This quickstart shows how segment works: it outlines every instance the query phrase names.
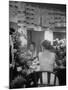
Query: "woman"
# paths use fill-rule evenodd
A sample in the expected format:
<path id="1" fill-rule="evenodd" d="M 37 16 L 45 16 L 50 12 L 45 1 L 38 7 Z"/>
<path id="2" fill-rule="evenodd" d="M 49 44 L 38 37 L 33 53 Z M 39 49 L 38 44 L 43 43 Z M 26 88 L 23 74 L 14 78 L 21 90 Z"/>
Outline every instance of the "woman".
<path id="1" fill-rule="evenodd" d="M 53 72 L 54 67 L 55 63 L 55 53 L 53 48 L 50 42 L 46 40 L 44 40 L 41 45 L 42 49 L 42 52 L 39 53 L 39 57 L 40 67 L 40 71 L 44 71 Z M 51 80 L 50 84 L 54 84 L 54 75 L 52 73 L 51 77 L 50 81 Z M 44 78 L 43 76 L 43 82 L 47 84 L 47 77 L 46 73 Z M 58 82 L 58 77 L 56 80 L 56 85 L 60 84 Z"/>
<path id="2" fill-rule="evenodd" d="M 35 87 L 36 85 L 36 78 L 35 80 L 36 76 L 35 72 L 39 71 L 39 65 L 40 67 L 38 57 L 36 49 L 36 46 L 34 42 L 31 42 L 28 50 L 27 53 L 28 58 L 27 62 L 29 67 L 27 79 L 28 83 L 27 81 L 27 87 Z M 32 83 L 33 81 L 33 85 Z"/>
<path id="3" fill-rule="evenodd" d="M 38 66 L 39 63 L 38 58 L 36 47 L 35 43 L 33 42 L 31 42 L 28 52 L 29 55 L 30 53 L 30 60 L 31 64 L 30 65 L 30 69 L 33 71 L 37 71 L 39 69 Z"/>

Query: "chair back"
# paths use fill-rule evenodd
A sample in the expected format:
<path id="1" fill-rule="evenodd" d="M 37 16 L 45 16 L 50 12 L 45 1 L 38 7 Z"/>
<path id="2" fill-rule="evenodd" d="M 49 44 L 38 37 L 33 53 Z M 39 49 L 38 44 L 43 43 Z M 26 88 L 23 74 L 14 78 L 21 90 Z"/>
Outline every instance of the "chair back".
<path id="1" fill-rule="evenodd" d="M 38 72 L 37 72 L 39 76 L 37 83 L 37 85 L 41 87 L 42 86 L 58 86 L 59 85 L 59 81 L 58 78 L 55 73 L 47 71 L 40 71 Z"/>

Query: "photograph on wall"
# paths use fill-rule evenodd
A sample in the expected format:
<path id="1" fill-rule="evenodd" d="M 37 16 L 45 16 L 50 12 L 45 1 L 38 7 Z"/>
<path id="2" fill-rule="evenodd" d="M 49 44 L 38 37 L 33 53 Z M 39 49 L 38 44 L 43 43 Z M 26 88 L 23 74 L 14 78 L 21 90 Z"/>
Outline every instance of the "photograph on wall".
<path id="1" fill-rule="evenodd" d="M 10 89 L 27 88 L 45 87 L 58 86 L 66 86 L 66 5 L 64 4 L 60 4 L 54 3 L 56 4 L 48 3 L 33 2 L 15 1 L 9 1 L 9 87 Z"/>

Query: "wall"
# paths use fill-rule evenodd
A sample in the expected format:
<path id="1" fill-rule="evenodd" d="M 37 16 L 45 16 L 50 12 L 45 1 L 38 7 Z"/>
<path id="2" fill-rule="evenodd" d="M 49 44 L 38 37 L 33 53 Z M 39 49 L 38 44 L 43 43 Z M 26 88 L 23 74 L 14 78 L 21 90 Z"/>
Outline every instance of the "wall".
<path id="1" fill-rule="evenodd" d="M 57 5 L 59 4 L 55 5 L 49 4 L 50 5 L 45 4 L 31 3 L 22 2 L 16 1 L 9 1 L 9 21 L 11 22 L 12 21 L 18 23 L 20 25 L 21 23 L 22 26 L 26 26 L 26 28 L 32 28 L 37 31 L 38 31 L 40 26 L 43 28 L 40 30 L 44 30 L 49 27 L 53 27 L 57 26 L 58 27 L 62 27 L 60 26 L 65 27 L 66 25 L 66 14 L 65 10 L 63 11 L 60 10 L 60 8 L 65 9 L 63 7 L 65 6 L 63 5 Z"/>
<path id="2" fill-rule="evenodd" d="M 25 29 L 26 31 L 31 29 L 32 31 L 32 40 L 36 42 L 37 43 L 37 47 L 38 45 L 41 41 L 43 38 L 43 33 L 46 29 L 47 31 L 47 28 L 52 28 L 52 31 L 55 32 L 66 32 L 66 15 L 66 10 L 63 10 L 65 6 L 66 5 L 57 5 L 59 4 L 55 5 L 49 4 L 50 5 L 46 4 L 30 3 L 15 1 L 9 1 L 9 22 L 16 22 L 18 26 L 22 26 L 20 28 L 22 31 L 22 33 Z M 58 37 L 61 35 L 56 33 L 54 36 L 54 38 Z M 61 30 L 63 29 L 59 29 L 59 30 L 54 27 L 61 27 L 65 28 L 65 29 Z M 59 9 L 62 8 L 62 10 Z M 63 36 L 62 34 L 61 38 Z M 27 31 L 26 34 L 27 36 Z"/>
<path id="3" fill-rule="evenodd" d="M 63 39 L 66 38 L 66 33 L 62 32 L 54 32 L 53 36 L 54 34 L 54 39 L 59 38 L 59 39 Z"/>

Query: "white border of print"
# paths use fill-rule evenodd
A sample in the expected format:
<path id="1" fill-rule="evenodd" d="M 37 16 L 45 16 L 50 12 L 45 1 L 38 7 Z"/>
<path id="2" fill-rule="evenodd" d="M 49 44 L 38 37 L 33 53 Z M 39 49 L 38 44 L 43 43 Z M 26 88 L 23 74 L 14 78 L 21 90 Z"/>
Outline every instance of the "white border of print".
<path id="1" fill-rule="evenodd" d="M 9 0 L 0 0 L 0 90 L 7 90 L 8 89 L 9 81 L 9 32 L 8 34 L 9 30 Z M 35 2 L 39 2 L 52 3 L 63 4 L 67 4 L 67 9 L 68 7 L 68 1 L 67 3 L 68 0 L 11 0 L 14 1 L 22 1 Z M 37 90 L 35 89 L 39 90 L 44 89 L 42 90 L 49 89 L 47 90 L 51 89 L 55 90 L 60 89 L 65 90 L 63 89 L 67 89 L 68 85 L 68 84 L 67 82 L 67 86 L 64 86 L 60 87 L 62 86 L 54 87 L 50 87 L 36 88 L 29 88 L 32 90 L 34 89 Z M 67 63 L 68 65 L 68 61 L 67 59 Z M 68 82 L 68 77 L 67 80 Z M 67 19 L 68 21 L 68 18 Z M 68 40 L 68 37 L 67 38 Z M 67 53 L 68 55 L 68 52 Z M 68 70 L 68 67 L 67 68 Z M 67 73 L 68 75 L 68 72 Z"/>

